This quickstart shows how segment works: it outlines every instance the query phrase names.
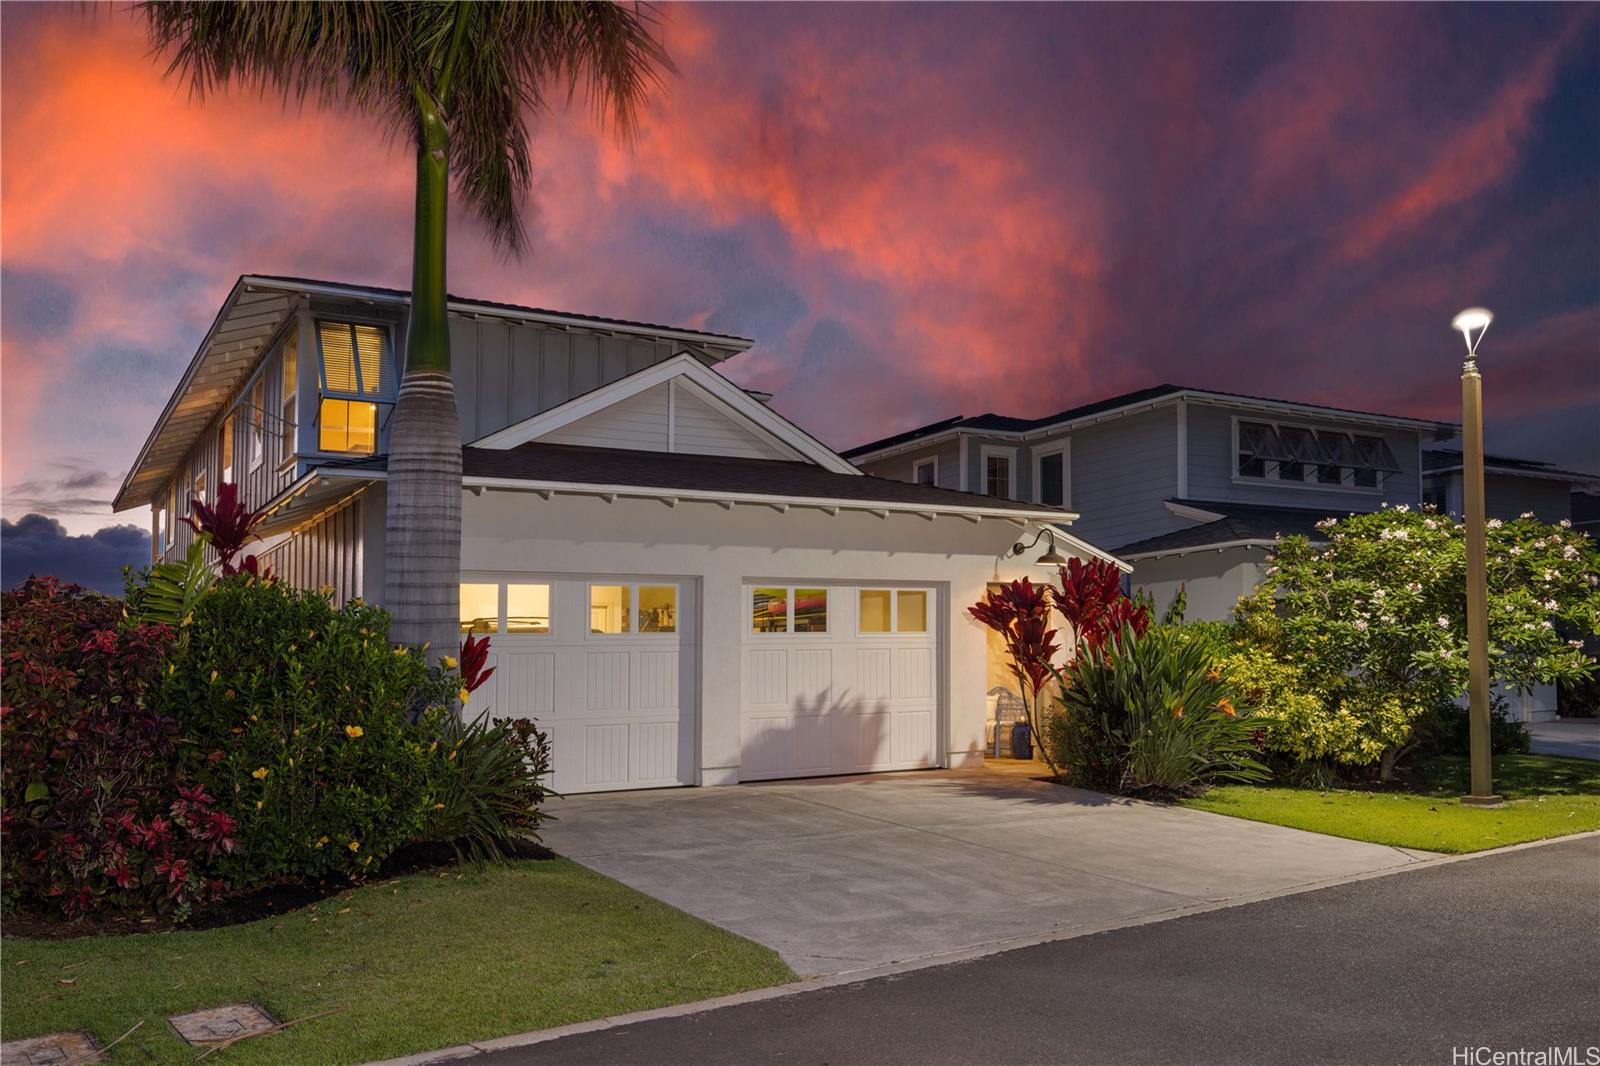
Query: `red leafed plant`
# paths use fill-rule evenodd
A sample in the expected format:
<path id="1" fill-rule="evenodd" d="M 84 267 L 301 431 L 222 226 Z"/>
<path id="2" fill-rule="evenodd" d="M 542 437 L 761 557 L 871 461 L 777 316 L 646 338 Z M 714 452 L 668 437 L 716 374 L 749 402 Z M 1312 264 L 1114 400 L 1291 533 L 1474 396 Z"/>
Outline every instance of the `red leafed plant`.
<path id="1" fill-rule="evenodd" d="M 183 519 L 198 533 L 205 534 L 218 554 L 224 577 L 242 572 L 261 577 L 257 556 L 248 555 L 236 566 L 234 560 L 248 542 L 256 538 L 255 527 L 264 519 L 264 513 L 246 508 L 239 499 L 239 486 L 235 483 L 225 482 L 218 486 L 216 506 L 208 506 L 198 496 L 191 501 L 191 514 Z"/>
<path id="2" fill-rule="evenodd" d="M 1131 625 L 1137 635 L 1143 635 L 1150 625 L 1150 613 L 1147 604 L 1129 598 L 1121 591 L 1121 573 L 1115 565 L 1100 559 L 1086 563 L 1074 557 L 1060 571 L 1061 584 L 1054 594 L 1056 608 L 1073 627 L 1078 639 L 1093 653 L 1098 653 L 1113 633 L 1119 632 L 1124 623 Z"/>
<path id="3" fill-rule="evenodd" d="M 475 691 L 493 675 L 495 668 L 485 669 L 491 639 L 487 635 L 477 639 L 470 633 L 460 644 L 459 670 L 464 691 L 469 694 Z"/>
<path id="4" fill-rule="evenodd" d="M 969 608 L 969 613 L 978 621 L 1000 634 L 1006 645 L 1010 668 L 1018 680 L 1026 714 L 1036 747 L 1043 755 L 1053 774 L 1060 775 L 1046 745 L 1042 744 L 1040 693 L 1054 676 L 1052 659 L 1059 650 L 1056 640 L 1057 631 L 1050 626 L 1050 585 L 1034 585 L 1027 577 L 988 592 L 983 600 Z"/>

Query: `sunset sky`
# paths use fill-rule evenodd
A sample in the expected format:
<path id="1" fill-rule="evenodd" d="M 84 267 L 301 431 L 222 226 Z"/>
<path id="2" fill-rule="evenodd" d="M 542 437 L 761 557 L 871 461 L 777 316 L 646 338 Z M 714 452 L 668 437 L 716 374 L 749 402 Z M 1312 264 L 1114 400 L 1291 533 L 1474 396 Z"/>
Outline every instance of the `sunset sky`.
<path id="1" fill-rule="evenodd" d="M 1419 416 L 1458 418 L 1456 309 L 1481 302 L 1498 314 L 1483 348 L 1491 449 L 1600 470 L 1600 11 L 1594 6 L 764 6 L 667 6 L 663 32 L 681 73 L 648 113 L 636 144 L 620 147 L 581 107 L 540 121 L 528 256 L 504 262 L 468 218 L 453 223 L 450 288 L 462 295 L 743 334 L 757 345 L 724 368 L 742 384 L 775 392 L 777 408 L 839 448 L 952 414 L 1035 414 L 1164 381 Z M 290 108 L 242 93 L 193 102 L 161 73 L 131 16 L 69 5 L 4 5 L 2 233 L 4 517 L 43 513 L 80 536 L 122 521 L 148 527 L 145 510 L 113 517 L 107 503 L 235 277 L 249 271 L 403 287 L 408 284 L 412 160 L 358 116 Z"/>

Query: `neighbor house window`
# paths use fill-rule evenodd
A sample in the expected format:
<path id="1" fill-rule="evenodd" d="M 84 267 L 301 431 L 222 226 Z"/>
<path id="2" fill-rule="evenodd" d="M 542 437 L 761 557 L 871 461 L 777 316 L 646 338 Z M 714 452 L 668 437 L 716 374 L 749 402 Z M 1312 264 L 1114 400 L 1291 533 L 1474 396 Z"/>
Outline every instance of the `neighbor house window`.
<path id="1" fill-rule="evenodd" d="M 550 611 L 551 589 L 548 584 L 508 583 L 506 587 L 506 632 L 511 633 L 523 633 L 546 634 L 550 632 Z"/>
<path id="2" fill-rule="evenodd" d="M 932 487 L 937 484 L 937 460 L 934 456 L 926 459 L 916 461 L 913 465 L 913 475 L 912 480 L 915 484 Z"/>
<path id="3" fill-rule="evenodd" d="M 394 402 L 396 376 L 387 327 L 321 320 L 317 324 L 319 365 L 318 448 L 326 452 L 370 454 L 377 449 L 379 405 Z"/>
<path id="4" fill-rule="evenodd" d="M 1400 471 L 1392 451 L 1382 437 L 1292 425 L 1241 420 L 1237 424 L 1236 476 L 1242 479 L 1301 484 L 1313 482 L 1321 486 L 1369 489 L 1376 488 L 1384 476 Z"/>
<path id="5" fill-rule="evenodd" d="M 863 634 L 922 633 L 927 632 L 927 592 L 923 590 L 861 589 L 858 594 L 858 631 Z"/>
<path id="6" fill-rule="evenodd" d="M 164 543 L 169 548 L 173 546 L 175 541 L 175 530 L 177 519 L 177 487 L 175 483 L 169 486 L 166 506 L 164 510 Z"/>
<path id="7" fill-rule="evenodd" d="M 298 379 L 298 332 L 288 335 L 283 351 L 280 413 L 281 455 L 283 459 L 290 459 L 297 452 L 297 422 L 296 399 Z"/>
<path id="8" fill-rule="evenodd" d="M 826 633 L 828 628 L 828 590 L 821 588 L 759 587 L 752 591 L 752 632 L 757 634 L 772 633 Z"/>
<path id="9" fill-rule="evenodd" d="M 1062 507 L 1066 505 L 1067 496 L 1066 485 L 1066 456 L 1064 450 L 1040 454 L 1037 460 L 1037 479 L 1036 492 L 1037 502 L 1050 506 Z"/>
<path id="10" fill-rule="evenodd" d="M 984 457 L 985 471 L 985 493 L 991 496 L 1001 498 L 1010 498 L 1012 494 L 1012 475 L 1011 458 L 1006 455 L 989 454 Z"/>
<path id="11" fill-rule="evenodd" d="M 203 503 L 210 503 L 207 494 L 207 476 L 206 471 L 202 470 L 196 473 L 193 483 L 193 498 Z"/>
<path id="12" fill-rule="evenodd" d="M 499 585 L 495 583 L 462 583 L 459 589 L 460 628 L 462 633 L 498 633 L 500 613 Z"/>

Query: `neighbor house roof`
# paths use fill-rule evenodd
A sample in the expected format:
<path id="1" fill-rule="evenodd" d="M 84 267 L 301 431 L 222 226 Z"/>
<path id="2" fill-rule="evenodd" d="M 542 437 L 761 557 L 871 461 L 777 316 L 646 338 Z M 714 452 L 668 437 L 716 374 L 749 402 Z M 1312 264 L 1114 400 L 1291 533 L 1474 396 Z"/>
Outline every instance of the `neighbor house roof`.
<path id="1" fill-rule="evenodd" d="M 1194 526 L 1130 543 L 1115 549 L 1117 556 L 1129 561 L 1217 548 L 1271 545 L 1279 536 L 1304 535 L 1318 540 L 1320 534 L 1315 524 L 1331 516 L 1327 509 L 1277 507 L 1201 500 L 1173 499 L 1168 501 L 1169 508 L 1191 516 L 1214 515 L 1214 519 Z"/>
<path id="2" fill-rule="evenodd" d="M 113 500 L 113 509 L 119 511 L 148 503 L 255 367 L 266 345 L 276 336 L 296 303 L 303 298 L 322 297 L 358 300 L 372 305 L 409 306 L 410 294 L 404 290 L 271 275 L 243 275 L 233 285 Z M 561 327 L 637 334 L 684 342 L 717 362 L 752 346 L 750 339 L 723 334 L 451 296 L 448 309 L 455 314 L 510 318 Z"/>
<path id="3" fill-rule="evenodd" d="M 1007 436 L 1030 437 L 1086 420 L 1095 420 L 1130 409 L 1172 402 L 1182 398 L 1295 412 L 1305 416 L 1334 416 L 1440 432 L 1458 430 L 1457 424 L 1308 403 L 1171 384 L 1161 384 L 1073 407 L 1044 417 L 1029 419 L 987 413 L 979 416 L 949 418 L 854 447 L 840 453 L 855 461 L 962 432 Z"/>
<path id="4" fill-rule="evenodd" d="M 1547 462 L 1495 455 L 1485 454 L 1485 473 L 1571 482 L 1577 484 L 1600 484 L 1600 474 L 1586 473 L 1561 469 Z M 1464 457 L 1459 449 L 1424 449 L 1422 460 L 1424 473 L 1428 475 L 1442 475 L 1461 471 Z"/>

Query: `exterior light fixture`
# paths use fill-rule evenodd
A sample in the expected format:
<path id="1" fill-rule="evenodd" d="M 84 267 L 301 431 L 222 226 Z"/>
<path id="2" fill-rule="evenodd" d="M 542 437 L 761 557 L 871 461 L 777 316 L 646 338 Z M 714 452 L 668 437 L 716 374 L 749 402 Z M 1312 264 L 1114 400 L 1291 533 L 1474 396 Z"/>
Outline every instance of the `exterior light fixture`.
<path id="1" fill-rule="evenodd" d="M 1035 561 L 1035 565 L 1056 567 L 1065 566 L 1068 560 L 1059 553 L 1053 531 L 1046 525 L 1038 531 L 1031 540 L 1026 543 L 1020 541 L 1013 544 L 1009 557 L 1017 557 L 1037 546 L 1041 538 L 1049 538 L 1049 549 Z"/>
<path id="2" fill-rule="evenodd" d="M 1470 806 L 1500 806 L 1504 801 L 1492 791 L 1490 688 L 1487 629 L 1485 491 L 1484 482 L 1482 379 L 1477 366 L 1477 347 L 1494 317 L 1484 308 L 1470 308 L 1457 314 L 1450 324 L 1464 336 L 1468 352 L 1461 371 L 1463 413 L 1462 432 L 1464 527 L 1467 569 L 1466 592 L 1466 617 L 1469 674 L 1468 697 L 1470 768 L 1470 791 L 1461 801 Z"/>

